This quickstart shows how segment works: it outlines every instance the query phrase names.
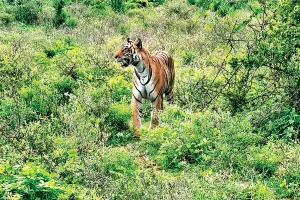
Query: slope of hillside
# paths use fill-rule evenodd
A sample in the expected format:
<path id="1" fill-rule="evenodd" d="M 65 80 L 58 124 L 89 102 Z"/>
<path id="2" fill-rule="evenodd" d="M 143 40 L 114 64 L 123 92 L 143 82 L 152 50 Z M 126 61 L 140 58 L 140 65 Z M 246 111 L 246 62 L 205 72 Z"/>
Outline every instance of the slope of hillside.
<path id="1" fill-rule="evenodd" d="M 148 1 L 140 0 L 119 1 L 115 0 L 8 0 L 0 2 L 0 199 L 300 199 L 300 147 L 299 143 L 300 113 L 299 95 L 300 77 L 299 55 L 300 29 L 300 10 L 296 0 L 249 1 L 189 0 Z M 133 67 L 122 69 L 113 57 L 118 48 L 126 42 L 127 37 L 141 38 L 145 47 L 151 52 L 164 49 L 174 57 L 176 70 L 175 93 L 175 105 L 169 105 L 165 102 L 165 109 L 160 114 L 160 126 L 153 130 L 147 131 L 150 119 L 150 102 L 144 101 L 142 137 L 138 141 L 133 135 L 130 105 Z"/>

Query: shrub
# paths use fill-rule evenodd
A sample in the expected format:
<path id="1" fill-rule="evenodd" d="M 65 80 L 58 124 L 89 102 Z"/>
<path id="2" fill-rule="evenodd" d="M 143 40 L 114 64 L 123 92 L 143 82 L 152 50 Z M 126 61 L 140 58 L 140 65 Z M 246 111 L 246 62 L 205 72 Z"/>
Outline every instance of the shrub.
<path id="1" fill-rule="evenodd" d="M 118 12 L 124 12 L 125 10 L 125 3 L 121 0 L 111 0 L 111 6 L 113 10 L 113 11 Z"/>
<path id="2" fill-rule="evenodd" d="M 150 2 L 154 4 L 155 5 L 160 5 L 166 2 L 166 0 L 147 0 Z"/>
<path id="3" fill-rule="evenodd" d="M 78 22 L 74 17 L 68 17 L 65 23 L 66 25 L 67 26 L 71 28 L 75 28 L 77 26 Z"/>
<path id="4" fill-rule="evenodd" d="M 126 178 L 135 177 L 136 166 L 135 165 L 135 159 L 128 150 L 116 148 L 111 148 L 106 150 L 101 159 L 100 165 L 104 168 L 105 172 L 110 175 L 117 179 L 120 178 Z"/>
<path id="5" fill-rule="evenodd" d="M 243 7 L 248 1 L 249 0 L 242 0 L 238 1 L 234 0 L 207 0 L 188 0 L 189 3 L 193 5 L 196 5 L 201 8 L 205 10 L 209 10 L 210 9 L 215 12 L 217 12 L 220 16 L 224 16 L 228 14 L 232 11 L 234 11 Z"/>
<path id="6" fill-rule="evenodd" d="M 121 143 L 128 142 L 132 137 L 133 136 L 129 128 L 129 119 L 130 121 L 132 115 L 131 112 L 130 105 L 122 103 L 123 104 L 116 104 L 112 105 L 108 112 L 108 114 L 105 118 L 105 122 L 109 125 L 109 128 L 108 128 L 111 133 L 108 143 L 116 145 Z"/>
<path id="7" fill-rule="evenodd" d="M 49 116 L 54 110 L 55 105 L 57 100 L 55 96 L 54 95 L 54 91 L 48 86 L 40 84 L 40 81 L 35 81 L 34 85 L 26 87 L 22 87 L 19 93 L 22 100 L 25 101 L 27 107 L 29 107 L 33 109 L 38 115 Z"/>
<path id="8" fill-rule="evenodd" d="M 30 24 L 32 25 L 37 24 L 39 17 L 39 13 L 40 13 L 42 9 L 42 5 L 40 1 L 38 0 L 28 0 L 30 1 L 26 1 L 19 6 L 17 6 L 15 12 L 16 20 L 17 20 L 26 24 Z"/>
<path id="9" fill-rule="evenodd" d="M 277 139 L 279 138 L 288 141 L 295 140 L 299 140 L 300 138 L 299 134 L 300 126 L 300 115 L 296 113 L 295 109 L 288 108 L 284 107 L 281 111 L 276 111 L 272 113 L 269 113 L 269 114 L 266 118 L 262 119 L 262 123 L 261 123 L 259 128 L 260 128 L 262 132 L 264 132 L 266 137 L 271 137 Z"/>
<path id="10" fill-rule="evenodd" d="M 65 23 L 67 19 L 67 13 L 64 8 L 67 2 L 67 0 L 55 0 L 54 3 L 55 12 L 56 12 L 54 20 L 54 24 L 57 28 L 58 27 Z"/>
<path id="11" fill-rule="evenodd" d="M 55 87 L 57 91 L 58 95 L 58 97 L 57 97 L 60 104 L 68 103 L 69 97 L 68 95 L 73 93 L 74 91 L 75 85 L 75 81 L 70 77 L 61 77 L 61 80 L 57 80 L 54 84 Z"/>
<path id="12" fill-rule="evenodd" d="M 72 38 L 66 38 L 63 40 L 57 40 L 53 45 L 49 47 L 45 47 L 44 52 L 48 58 L 52 58 L 57 55 L 60 54 L 66 53 L 70 50 L 73 50 L 76 46 Z"/>
<path id="13" fill-rule="evenodd" d="M 102 15 L 106 15 L 107 13 L 107 9 L 108 11 L 107 7 L 109 6 L 109 1 L 95 0 L 84 0 L 84 4 L 93 8 L 93 9 L 96 13 Z"/>
<path id="14" fill-rule="evenodd" d="M 116 102 L 123 101 L 129 102 L 128 96 L 129 98 L 131 95 L 131 84 L 127 81 L 125 80 L 124 76 L 116 76 L 118 77 L 114 77 L 110 78 L 109 83 L 108 82 L 110 91 L 111 89 L 111 94 L 113 101 L 118 101 Z"/>
<path id="15" fill-rule="evenodd" d="M 274 151 L 273 153 L 271 149 L 268 145 L 260 149 L 256 149 L 256 151 L 254 147 L 254 153 L 253 157 L 250 158 L 250 162 L 253 167 L 258 173 L 263 175 L 265 177 L 271 177 L 275 172 L 277 168 L 279 161 L 279 155 L 277 155 Z"/>
<path id="16" fill-rule="evenodd" d="M 13 15 L 8 13 L 4 13 L 0 12 L 0 24 L 9 25 L 7 24 L 11 23 L 14 19 Z"/>
<path id="17" fill-rule="evenodd" d="M 28 163 L 22 166 L 18 165 L 16 166 L 12 166 L 7 162 L 0 166 L 0 184 L 2 185 L 2 189 L 0 191 L 0 197 L 5 199 L 12 195 L 16 198 L 21 197 L 25 199 L 68 199 L 78 195 L 77 191 L 73 189 L 69 186 L 59 181 L 56 174 L 52 174 L 48 172 L 44 169 L 40 167 L 30 163 Z"/>
<path id="18" fill-rule="evenodd" d="M 119 31 L 121 35 L 125 36 L 129 35 L 130 31 L 130 27 L 128 25 L 124 24 L 120 24 L 119 27 Z"/>
<path id="19" fill-rule="evenodd" d="M 40 13 L 39 14 L 39 24 L 45 24 L 51 26 L 52 26 L 55 18 L 55 8 L 49 6 L 47 7 L 43 7 Z"/>
<path id="20" fill-rule="evenodd" d="M 161 114 L 161 124 L 160 128 L 144 133 L 141 138 L 143 147 L 155 161 L 159 163 L 163 168 L 170 169 L 181 169 L 188 164 L 202 164 L 205 166 L 213 162 L 218 162 L 221 168 L 229 168 L 236 169 L 244 166 L 243 160 L 245 157 L 238 153 L 245 150 L 246 147 L 256 144 L 260 141 L 260 137 L 252 133 L 251 134 L 252 129 L 247 117 L 242 120 L 238 117 L 231 117 L 225 113 L 218 115 L 214 112 L 194 113 L 192 114 L 181 111 L 180 108 L 171 106 Z"/>
<path id="21" fill-rule="evenodd" d="M 193 53 L 186 51 L 184 51 L 182 55 L 183 61 L 184 64 L 188 65 L 193 61 L 194 57 L 195 57 Z"/>

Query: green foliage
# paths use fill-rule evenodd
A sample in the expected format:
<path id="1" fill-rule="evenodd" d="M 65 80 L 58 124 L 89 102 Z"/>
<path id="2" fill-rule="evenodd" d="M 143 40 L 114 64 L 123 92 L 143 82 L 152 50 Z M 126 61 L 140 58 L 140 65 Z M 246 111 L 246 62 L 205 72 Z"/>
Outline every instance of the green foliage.
<path id="1" fill-rule="evenodd" d="M 273 113 L 264 119 L 264 120 L 261 124 L 261 129 L 268 134 L 265 136 L 270 136 L 276 138 L 282 138 L 288 141 L 292 140 L 296 140 L 299 139 L 298 131 L 297 131 L 300 127 L 300 117 L 295 111 L 295 109 L 291 110 L 287 108 L 281 112 L 277 112 Z"/>
<path id="2" fill-rule="evenodd" d="M 45 48 L 44 52 L 48 58 L 52 58 L 57 55 L 59 54 L 63 54 L 69 52 L 67 51 L 73 50 L 76 46 L 76 45 L 72 39 L 73 38 L 68 37 L 63 40 L 59 40 L 55 42 L 55 44 L 50 47 L 46 48 Z"/>
<path id="3" fill-rule="evenodd" d="M 129 104 L 116 104 L 112 106 L 107 117 L 107 120 L 115 129 L 117 131 L 127 130 L 129 128 L 128 123 L 128 119 L 132 118 L 131 117 L 131 111 L 128 105 Z"/>
<path id="4" fill-rule="evenodd" d="M 193 5 L 196 5 L 201 8 L 205 10 L 211 10 L 218 13 L 221 16 L 225 16 L 231 12 L 241 8 L 246 4 L 247 4 L 248 0 L 208 0 L 210 1 L 204 0 L 188 0 L 189 3 Z"/>
<path id="5" fill-rule="evenodd" d="M 166 2 L 166 0 L 147 0 L 151 3 L 152 3 L 156 5 L 160 5 Z"/>
<path id="6" fill-rule="evenodd" d="M 269 150 L 273 148 L 268 147 L 270 146 L 265 146 L 264 148 L 260 149 L 259 148 L 259 152 L 256 152 L 258 149 L 254 149 L 253 161 L 251 161 L 252 164 L 254 168 L 257 172 L 261 174 L 265 177 L 268 177 L 273 176 L 277 168 L 279 160 L 280 160 L 279 155 L 276 154 L 276 152 L 273 152 Z"/>
<path id="7" fill-rule="evenodd" d="M 84 0 L 84 4 L 88 6 L 92 7 L 93 11 L 94 9 L 96 13 L 102 15 L 106 15 L 108 11 L 107 12 L 109 5 L 109 1 L 95 0 Z"/>
<path id="8" fill-rule="evenodd" d="M 182 55 L 183 61 L 184 64 L 188 65 L 189 64 L 193 61 L 194 57 L 193 53 L 186 51 L 184 51 Z"/>
<path id="9" fill-rule="evenodd" d="M 105 123 L 109 126 L 108 129 L 111 133 L 110 137 L 108 139 L 108 144 L 117 145 L 128 143 L 133 138 L 133 134 L 130 131 L 129 121 L 131 118 L 131 113 L 130 106 L 127 104 L 122 103 L 124 104 L 116 104 L 112 105 L 108 112 L 108 114 L 105 118 Z"/>
<path id="10" fill-rule="evenodd" d="M 20 5 L 15 8 L 15 14 L 16 20 L 17 20 L 26 24 L 30 24 L 33 25 L 37 23 L 38 21 L 39 13 L 40 13 L 42 8 L 42 4 L 40 1 L 36 0 L 28 0 L 30 1 L 26 1 Z"/>
<path id="11" fill-rule="evenodd" d="M 56 14 L 54 20 L 54 24 L 57 28 L 58 27 L 65 23 L 67 19 L 67 15 L 68 17 L 66 10 L 63 8 L 66 6 L 67 0 L 55 0 L 54 2 L 54 6 Z"/>
<path id="12" fill-rule="evenodd" d="M 76 190 L 70 186 L 62 184 L 57 178 L 57 174 L 51 174 L 44 169 L 40 167 L 30 163 L 28 163 L 22 166 L 18 165 L 12 166 L 7 162 L 1 164 L 0 183 L 2 185 L 2 189 L 0 191 L 0 197 L 6 199 L 10 199 L 12 198 L 17 199 L 21 198 L 28 199 L 65 199 L 74 198 L 77 194 Z"/>
<path id="13" fill-rule="evenodd" d="M 129 34 L 130 32 L 130 27 L 125 24 L 121 24 L 119 27 L 119 31 L 121 35 L 125 36 Z"/>
<path id="14" fill-rule="evenodd" d="M 111 89 L 112 93 L 112 99 L 115 101 L 126 101 L 126 96 L 127 98 L 130 96 L 131 92 L 131 84 L 125 80 L 126 79 L 122 76 L 118 76 L 116 77 L 112 77 L 109 81 L 109 88 Z"/>
<path id="15" fill-rule="evenodd" d="M 299 142 L 299 82 L 299 7 L 296 0 L 246 1 L 196 1 L 133 0 L 123 1 L 101 0 L 32 0 L 28 1 L 9 0 L 0 2 L 0 199 L 300 199 Z M 165 110 L 160 112 L 160 126 L 152 130 L 147 130 L 151 116 L 151 101 L 143 101 L 143 125 L 140 141 L 133 137 L 130 102 L 132 95 L 132 66 L 122 70 L 113 55 L 128 36 L 132 38 L 141 37 L 144 45 L 152 53 L 157 50 L 166 50 L 174 58 L 176 73 L 174 105 L 164 104 Z"/>
<path id="16" fill-rule="evenodd" d="M 113 11 L 118 12 L 124 12 L 125 10 L 125 5 L 124 1 L 120 0 L 111 0 L 111 6 L 113 10 Z"/>
<path id="17" fill-rule="evenodd" d="M 2 24 L 7 25 L 11 23 L 14 19 L 12 15 L 13 14 L 6 13 L 2 13 L 1 11 L 0 16 L 0 24 Z"/>
<path id="18" fill-rule="evenodd" d="M 177 107 L 170 109 L 163 113 L 162 118 L 163 127 L 142 136 L 143 146 L 155 160 L 165 168 L 170 169 L 181 169 L 188 164 L 202 164 L 204 165 L 211 162 L 218 157 L 218 161 L 222 163 L 222 164 L 230 162 L 231 156 L 237 156 L 236 152 L 240 151 L 242 147 L 259 142 L 259 137 L 251 133 L 250 123 L 245 120 L 241 122 L 239 118 L 231 119 L 225 114 L 220 116 L 209 112 L 205 113 L 196 113 L 192 114 L 184 113 Z M 237 157 L 236 163 L 232 163 L 229 165 L 238 167 L 241 158 Z M 169 118 L 173 120 L 172 124 L 168 125 Z"/>
<path id="19" fill-rule="evenodd" d="M 130 177 L 134 177 L 135 175 L 136 168 L 135 163 L 135 158 L 131 155 L 129 151 L 124 149 L 125 150 L 114 148 L 110 148 L 112 149 L 107 150 L 106 154 L 104 154 L 101 160 L 100 165 L 104 167 L 105 173 L 111 174 L 110 175 L 115 178 Z"/>
<path id="20" fill-rule="evenodd" d="M 71 17 L 69 17 L 66 21 L 65 23 L 67 24 L 65 25 L 71 28 L 75 28 L 77 26 L 78 22 L 75 18 Z"/>

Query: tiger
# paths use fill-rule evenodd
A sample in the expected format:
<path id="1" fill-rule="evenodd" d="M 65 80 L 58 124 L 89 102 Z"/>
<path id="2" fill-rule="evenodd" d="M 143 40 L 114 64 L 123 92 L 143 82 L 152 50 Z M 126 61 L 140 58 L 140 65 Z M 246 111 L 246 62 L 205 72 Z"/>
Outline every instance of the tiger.
<path id="1" fill-rule="evenodd" d="M 170 104 L 174 104 L 174 92 L 173 92 L 175 76 L 174 59 L 165 51 L 156 51 L 151 56 L 147 49 L 143 47 L 142 42 L 140 38 L 134 41 L 128 38 L 127 43 L 121 46 L 121 47 L 114 56 L 116 60 L 120 64 L 123 69 L 131 65 L 134 67 L 132 79 L 133 79 L 133 83 L 131 103 L 133 126 L 133 130 L 137 138 L 141 136 L 140 129 L 142 125 L 141 121 L 142 117 L 142 99 L 151 100 L 152 104 L 151 119 L 149 129 L 152 129 L 158 126 L 159 122 L 159 117 L 158 115 L 159 111 L 163 109 L 163 98 L 164 94 Z"/>

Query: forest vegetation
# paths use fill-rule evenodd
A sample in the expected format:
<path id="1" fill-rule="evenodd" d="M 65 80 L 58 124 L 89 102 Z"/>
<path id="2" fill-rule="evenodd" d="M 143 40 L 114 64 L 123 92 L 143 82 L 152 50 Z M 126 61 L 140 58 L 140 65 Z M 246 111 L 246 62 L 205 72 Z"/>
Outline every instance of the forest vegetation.
<path id="1" fill-rule="evenodd" d="M 295 199 L 300 199 L 300 42 L 300 5 L 298 0 L 77 0 L 1 0 L 0 5 L 0 199 L 32 199 L 36 200 L 55 199 Z M 126 42 L 127 37 L 142 39 L 144 45 L 150 52 L 165 50 L 171 54 L 175 62 L 175 101 L 173 105 L 164 104 L 164 109 L 160 114 L 160 126 L 152 130 L 147 129 L 150 119 L 150 102 L 144 101 L 142 137 L 138 141 L 133 135 L 130 103 L 132 92 L 132 66 L 123 70 L 114 59 L 114 55 L 120 46 Z"/>

